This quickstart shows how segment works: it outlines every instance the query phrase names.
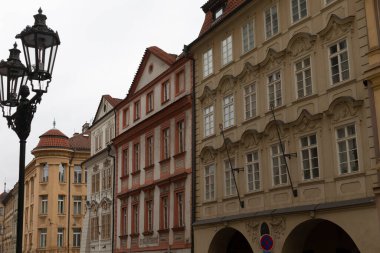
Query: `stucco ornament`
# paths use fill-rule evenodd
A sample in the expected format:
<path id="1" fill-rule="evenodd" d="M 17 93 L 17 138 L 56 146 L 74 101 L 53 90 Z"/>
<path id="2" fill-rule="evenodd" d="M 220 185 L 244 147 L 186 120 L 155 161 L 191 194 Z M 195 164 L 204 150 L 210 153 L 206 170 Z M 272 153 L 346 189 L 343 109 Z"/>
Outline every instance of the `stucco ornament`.
<path id="1" fill-rule="evenodd" d="M 206 164 L 207 163 L 213 162 L 215 159 L 215 155 L 216 157 L 217 152 L 213 147 L 209 146 L 206 146 L 201 150 L 200 155 L 201 161 Z"/>
<path id="2" fill-rule="evenodd" d="M 312 35 L 308 33 L 302 32 L 296 34 L 290 39 L 286 50 L 288 54 L 289 54 L 293 57 L 296 57 L 304 52 L 306 52 L 310 50 L 314 45 L 317 37 L 316 35 Z"/>
<path id="3" fill-rule="evenodd" d="M 245 85 L 251 82 L 255 79 L 257 79 L 259 74 L 258 67 L 257 65 L 253 66 L 250 62 L 246 62 L 244 65 L 243 69 L 240 74 L 236 77 L 237 80 L 241 85 Z"/>
<path id="4" fill-rule="evenodd" d="M 271 218 L 273 219 L 268 223 L 271 225 L 271 234 L 277 239 L 281 239 L 279 238 L 283 237 L 286 227 L 286 218 L 281 216 L 275 216 Z"/>
<path id="5" fill-rule="evenodd" d="M 104 167 L 109 167 L 111 163 L 110 159 L 106 159 L 103 164 Z"/>
<path id="6" fill-rule="evenodd" d="M 202 95 L 197 99 L 199 99 L 201 103 L 206 105 L 213 104 L 215 102 L 216 92 L 215 90 L 211 90 L 209 86 L 206 85 L 204 88 Z"/>
<path id="7" fill-rule="evenodd" d="M 354 98 L 347 96 L 343 97 L 340 97 L 334 100 L 330 105 L 327 111 L 325 112 L 327 116 L 331 117 L 334 122 L 337 122 L 342 120 L 348 117 L 352 117 L 357 116 L 360 109 L 363 104 L 363 100 L 355 100 Z"/>
<path id="8" fill-rule="evenodd" d="M 310 114 L 305 108 L 300 114 L 296 121 L 294 121 L 291 125 L 291 127 L 296 127 L 297 131 L 300 132 L 304 132 L 312 130 L 315 130 L 319 125 L 320 120 L 323 118 L 323 114 L 319 113 L 314 115 Z"/>
<path id="9" fill-rule="evenodd" d="M 230 91 L 233 91 L 234 89 L 235 81 L 233 76 L 231 75 L 226 75 L 222 77 L 218 85 L 218 91 L 222 94 L 224 94 Z"/>
<path id="10" fill-rule="evenodd" d="M 255 244 L 259 242 L 260 232 L 260 222 L 259 222 L 256 220 L 251 220 L 246 223 L 246 228 L 251 239 Z"/>
<path id="11" fill-rule="evenodd" d="M 282 63 L 284 63 L 283 59 L 284 61 L 285 52 L 284 50 L 279 52 L 271 48 L 269 48 L 266 56 L 264 60 L 259 64 L 260 68 L 264 68 L 267 71 L 280 67 Z"/>
<path id="12" fill-rule="evenodd" d="M 285 124 L 283 121 L 279 120 L 273 121 L 275 120 L 271 120 L 267 125 L 265 128 L 264 133 L 264 135 L 268 137 L 268 139 L 272 141 L 274 140 L 278 140 L 277 126 L 281 137 L 284 137 L 285 133 Z"/>
<path id="13" fill-rule="evenodd" d="M 354 16 L 349 16 L 345 18 L 341 18 L 338 16 L 334 14 L 332 14 L 325 28 L 319 32 L 318 33 L 318 34 L 322 40 L 326 41 L 330 41 L 341 37 L 349 33 L 352 33 L 354 29 L 353 30 L 353 25 L 355 18 Z"/>
<path id="14" fill-rule="evenodd" d="M 260 140 L 261 140 L 262 136 L 257 130 L 253 129 L 247 129 L 243 134 L 241 138 L 241 142 L 244 147 L 247 148 L 253 147 L 258 145 Z"/>

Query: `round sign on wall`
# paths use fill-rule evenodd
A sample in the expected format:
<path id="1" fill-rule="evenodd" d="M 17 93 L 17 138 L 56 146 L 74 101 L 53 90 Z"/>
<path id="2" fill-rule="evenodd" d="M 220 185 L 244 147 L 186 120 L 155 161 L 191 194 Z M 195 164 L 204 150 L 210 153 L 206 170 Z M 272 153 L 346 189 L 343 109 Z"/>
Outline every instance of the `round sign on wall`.
<path id="1" fill-rule="evenodd" d="M 272 249 L 273 247 L 274 242 L 272 237 L 268 234 L 265 234 L 260 237 L 260 245 L 263 250 L 268 251 Z"/>

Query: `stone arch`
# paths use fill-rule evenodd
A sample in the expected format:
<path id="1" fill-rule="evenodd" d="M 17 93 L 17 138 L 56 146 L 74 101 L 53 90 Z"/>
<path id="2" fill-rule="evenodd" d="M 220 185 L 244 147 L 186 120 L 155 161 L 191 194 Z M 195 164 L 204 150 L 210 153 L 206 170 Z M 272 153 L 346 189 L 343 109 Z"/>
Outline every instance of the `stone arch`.
<path id="1" fill-rule="evenodd" d="M 244 253 L 253 253 L 252 249 L 249 242 L 241 232 L 233 228 L 229 227 L 225 227 L 216 233 L 212 240 L 209 248 L 208 253 L 237 253 L 235 252 Z"/>
<path id="2" fill-rule="evenodd" d="M 336 224 L 330 221 L 323 219 L 310 219 L 296 226 L 290 233 L 286 239 L 281 253 L 315 253 L 320 252 L 343 253 L 361 253 L 353 240 L 346 231 Z"/>

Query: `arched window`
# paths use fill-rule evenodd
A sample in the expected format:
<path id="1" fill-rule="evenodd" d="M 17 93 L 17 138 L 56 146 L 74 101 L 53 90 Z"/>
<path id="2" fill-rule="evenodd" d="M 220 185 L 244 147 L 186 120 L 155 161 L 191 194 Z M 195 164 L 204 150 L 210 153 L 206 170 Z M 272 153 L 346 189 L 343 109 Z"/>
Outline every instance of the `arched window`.
<path id="1" fill-rule="evenodd" d="M 269 227 L 267 223 L 265 222 L 261 224 L 260 233 L 262 235 L 266 234 L 270 234 Z"/>

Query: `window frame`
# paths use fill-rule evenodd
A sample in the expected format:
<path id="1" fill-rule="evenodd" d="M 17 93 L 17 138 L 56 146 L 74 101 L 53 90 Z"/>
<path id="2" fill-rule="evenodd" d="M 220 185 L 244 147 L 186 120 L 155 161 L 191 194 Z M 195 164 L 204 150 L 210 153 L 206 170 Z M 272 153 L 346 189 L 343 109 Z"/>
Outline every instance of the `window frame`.
<path id="1" fill-rule="evenodd" d="M 136 100 L 134 103 L 134 121 L 136 121 L 140 119 L 141 115 L 141 105 L 140 100 Z"/>
<path id="2" fill-rule="evenodd" d="M 302 99 L 310 96 L 314 94 L 313 75 L 313 71 L 312 60 L 311 55 L 306 55 L 294 61 L 293 66 L 294 74 L 295 90 L 297 99 Z M 309 70 L 310 72 L 310 85 L 307 85 L 306 83 L 307 78 L 305 72 L 305 71 Z M 299 82 L 297 74 L 298 74 L 301 73 L 302 75 L 302 89 L 299 88 Z M 302 64 L 301 69 L 297 70 L 297 66 L 298 62 Z M 309 65 L 307 66 L 306 67 L 304 63 L 308 58 L 309 62 Z M 309 95 L 306 88 L 310 86 L 310 93 Z M 302 96 L 300 96 L 300 90 L 302 90 Z"/>
<path id="3" fill-rule="evenodd" d="M 359 141 L 358 139 L 360 135 L 357 125 L 355 122 L 351 122 L 346 124 L 340 125 L 335 128 L 335 139 L 336 145 L 338 174 L 341 175 L 349 175 L 360 172 L 360 164 L 359 149 L 360 151 L 359 145 Z M 349 145 L 348 141 L 353 139 L 355 140 L 356 152 L 356 157 L 357 169 L 355 170 L 352 169 L 351 161 L 349 157 L 349 152 L 347 148 Z M 347 165 L 348 165 L 347 170 L 347 172 L 342 172 L 341 163 L 342 165 L 340 154 L 341 153 L 339 147 L 339 139 L 340 140 L 345 143 L 346 151 Z M 355 133 L 353 137 L 347 135 L 347 128 L 352 126 L 354 127 Z M 339 138 L 338 135 L 338 130 L 344 128 L 345 135 L 344 138 Z"/>
<path id="4" fill-rule="evenodd" d="M 232 94 L 227 94 L 227 95 L 223 97 L 223 114 L 222 112 L 223 118 L 223 128 L 226 129 L 231 127 L 235 125 L 235 103 L 234 94 L 230 93 Z M 228 101 L 230 102 L 226 103 L 226 99 L 230 100 Z M 229 118 L 226 119 L 226 118 L 227 114 Z M 227 112 L 225 111 L 228 110 Z"/>
<path id="5" fill-rule="evenodd" d="M 299 137 L 300 157 L 300 162 L 301 166 L 300 167 L 302 170 L 302 177 L 303 181 L 310 181 L 315 180 L 321 178 L 320 163 L 319 155 L 318 140 L 318 136 L 316 132 L 314 132 Z M 304 159 L 304 155 L 303 151 L 307 151 L 308 153 L 308 161 L 310 177 L 308 178 L 305 177 L 305 170 L 306 172 L 304 161 L 307 159 Z M 317 159 L 318 167 L 313 167 L 312 164 L 312 159 L 315 157 L 312 157 L 312 149 L 316 149 L 317 154 L 316 159 Z M 303 138 L 307 138 L 307 146 L 303 146 L 302 140 Z M 312 144 L 309 138 L 313 136 L 315 136 L 315 144 Z M 318 172 L 318 176 L 315 176 L 313 171 L 315 170 L 319 171 Z"/>
<path id="6" fill-rule="evenodd" d="M 287 172 L 286 165 L 285 157 L 283 157 L 281 148 L 281 144 L 282 143 L 278 142 L 270 145 L 270 153 L 272 180 L 272 185 L 275 187 L 281 186 L 290 184 L 289 183 L 289 179 L 288 178 L 289 176 Z M 278 159 L 278 175 L 274 175 L 277 174 L 274 170 L 275 168 L 274 162 L 274 158 Z M 279 153 L 274 154 L 273 151 L 273 147 L 277 145 L 277 152 Z M 275 177 L 278 176 L 279 180 L 277 184 L 275 178 Z M 286 180 L 283 180 L 282 176 L 286 174 Z M 285 152 L 286 148 L 284 144 L 282 144 Z M 284 174 L 282 170 L 286 170 Z M 284 163 L 281 162 L 285 161 L 284 162 Z"/>
<path id="7" fill-rule="evenodd" d="M 206 202 L 215 200 L 216 190 L 216 164 L 214 163 L 209 164 L 204 166 L 204 198 Z M 212 174 L 209 172 L 210 168 L 213 168 L 213 170 Z M 207 193 L 209 190 L 209 198 L 207 198 Z M 212 185 L 210 182 L 208 185 L 208 181 L 211 181 L 212 179 Z M 213 177 L 209 180 L 207 179 L 211 177 Z"/>
<path id="8" fill-rule="evenodd" d="M 256 81 L 246 85 L 243 87 L 244 97 L 244 116 L 245 120 L 249 120 L 257 116 L 258 115 L 257 110 L 257 88 Z M 250 89 L 249 93 L 247 93 L 247 88 L 250 87 L 254 87 L 253 92 L 251 88 Z M 247 104 L 248 104 L 249 104 L 249 111 L 247 111 Z M 247 103 L 247 99 L 249 96 L 250 101 Z M 252 95 L 254 98 L 254 104 L 252 101 Z M 249 118 L 247 114 L 247 113 L 249 112 Z"/>
<path id="9" fill-rule="evenodd" d="M 262 185 L 261 178 L 261 174 L 260 157 L 259 150 L 255 149 L 257 150 L 252 150 L 245 153 L 245 162 L 246 176 L 247 178 L 246 183 L 247 191 L 248 193 L 255 192 L 261 190 Z M 250 189 L 250 185 L 249 166 L 252 165 L 252 189 Z M 252 160 L 250 163 L 248 160 L 248 155 L 252 153 Z M 255 173 L 258 173 L 257 179 Z M 256 159 L 255 157 L 255 153 L 257 157 Z M 258 172 L 255 172 L 257 168 Z"/>
<path id="10" fill-rule="evenodd" d="M 282 75 L 281 70 L 276 70 L 266 75 L 267 79 L 267 92 L 268 98 L 267 96 L 268 104 L 268 108 L 270 112 L 272 103 L 270 96 L 271 96 L 271 86 L 273 86 L 273 107 L 274 109 L 280 107 L 284 104 L 282 90 Z M 280 92 L 278 96 L 278 92 L 277 94 L 278 89 L 277 84 L 279 84 L 280 89 L 279 87 Z M 270 78 L 272 78 L 272 81 L 270 81 Z M 279 74 L 279 77 L 276 76 Z M 280 100 L 280 102 L 277 101 Z"/>
<path id="11" fill-rule="evenodd" d="M 208 48 L 202 55 L 202 70 L 203 78 L 206 78 L 213 74 L 213 50 L 212 48 Z"/>
<path id="12" fill-rule="evenodd" d="M 171 91 L 170 79 L 168 79 L 163 82 L 162 81 L 161 88 L 161 104 L 164 104 L 168 102 L 171 98 L 170 89 Z"/>
<path id="13" fill-rule="evenodd" d="M 352 77 L 350 59 L 349 41 L 347 37 L 345 37 L 337 40 L 331 43 L 327 46 L 328 53 L 329 71 L 329 78 L 331 87 L 333 87 L 350 80 Z M 340 56 L 345 53 L 347 54 L 347 60 L 346 60 L 348 67 L 347 69 L 348 75 L 347 79 L 343 79 L 342 74 L 344 71 L 343 72 L 341 68 L 342 62 Z M 333 67 L 331 62 L 333 57 L 334 59 L 336 56 L 338 60 L 338 64 L 337 64 L 339 72 L 338 73 L 339 81 L 335 82 L 334 83 L 333 75 L 334 77 L 332 67 L 333 69 Z M 338 49 L 339 45 L 339 44 L 344 41 L 345 41 L 346 47 L 344 50 Z M 337 52 L 331 54 L 331 49 L 333 46 L 337 46 Z"/>
<path id="14" fill-rule="evenodd" d="M 151 91 L 147 93 L 146 98 L 146 112 L 147 114 L 153 111 L 154 111 L 154 90 L 151 90 Z"/>
<path id="15" fill-rule="evenodd" d="M 232 34 L 231 34 L 221 41 L 221 66 L 223 67 L 233 62 L 233 43 Z"/>
<path id="16" fill-rule="evenodd" d="M 264 26 L 265 36 L 265 40 L 270 40 L 268 39 L 272 38 L 278 34 L 279 34 L 280 30 L 280 20 L 278 9 L 278 3 L 276 3 L 264 9 Z M 277 26 L 277 30 L 276 32 L 274 31 L 275 27 L 273 23 L 273 17 L 272 8 L 274 8 L 275 6 L 276 12 L 276 18 Z M 269 27 L 270 25 L 270 30 L 268 33 L 267 14 L 266 12 L 269 10 L 270 12 L 270 22 Z"/>
<path id="17" fill-rule="evenodd" d="M 204 137 L 208 137 L 211 136 L 215 134 L 215 113 L 214 115 L 215 108 L 214 104 L 212 104 L 203 108 L 203 119 Z M 210 108 L 212 108 L 212 112 L 210 109 L 209 111 L 211 112 L 206 113 L 206 110 Z M 206 123 L 208 122 L 207 119 L 211 119 L 208 121 L 211 123 Z M 209 134 L 206 133 L 209 131 Z M 212 119 L 212 123 L 211 121 Z M 207 127 L 208 126 L 210 127 Z"/>
<path id="18" fill-rule="evenodd" d="M 241 27 L 242 52 L 242 56 L 243 55 L 249 52 L 255 48 L 255 21 L 252 19 L 250 19 L 250 20 L 244 23 Z M 247 39 L 245 40 L 244 34 L 246 30 L 247 32 L 247 36 L 246 34 Z M 245 49 L 245 43 L 247 43 L 247 49 Z M 252 30 L 249 29 L 251 25 L 252 29 Z M 247 25 L 247 29 L 246 27 Z M 252 35 L 251 33 L 252 31 Z"/>
<path id="19" fill-rule="evenodd" d="M 233 168 L 234 170 L 235 164 L 235 158 L 229 158 L 231 159 L 227 159 L 223 160 L 224 174 L 224 193 L 225 197 L 235 196 L 237 193 L 236 184 L 235 186 L 234 177 L 237 182 L 237 179 L 232 173 L 234 173 Z M 228 189 L 228 184 L 227 184 L 228 182 L 230 186 Z M 235 183 L 239 184 L 238 183 L 238 182 Z M 231 160 L 231 165 L 230 163 Z M 226 167 L 228 166 L 229 168 Z M 232 165 L 232 169 L 231 167 Z"/>
<path id="20" fill-rule="evenodd" d="M 292 0 L 288 1 L 290 2 L 291 23 L 294 24 L 295 24 L 300 21 L 308 17 L 309 13 L 308 8 L 308 0 Z M 294 10 L 293 1 L 297 1 L 298 17 L 298 19 L 296 20 L 294 19 L 295 15 Z M 302 17 L 301 5 L 300 1 L 305 1 L 306 9 L 306 14 L 303 16 Z"/>
<path id="21" fill-rule="evenodd" d="M 58 200 L 57 211 L 58 215 L 64 215 L 65 213 L 65 195 L 59 194 L 58 196 Z"/>

